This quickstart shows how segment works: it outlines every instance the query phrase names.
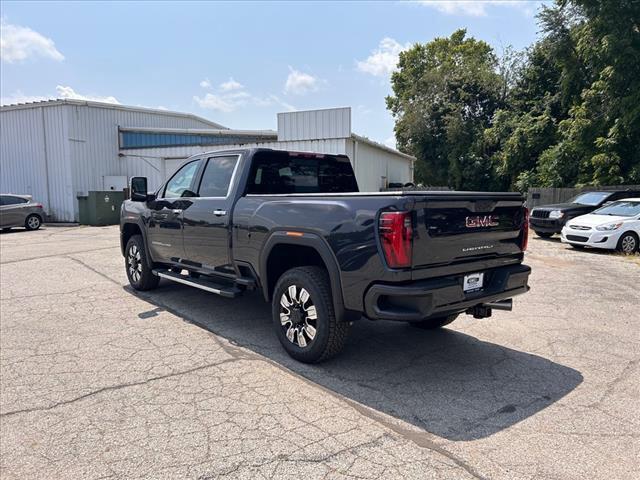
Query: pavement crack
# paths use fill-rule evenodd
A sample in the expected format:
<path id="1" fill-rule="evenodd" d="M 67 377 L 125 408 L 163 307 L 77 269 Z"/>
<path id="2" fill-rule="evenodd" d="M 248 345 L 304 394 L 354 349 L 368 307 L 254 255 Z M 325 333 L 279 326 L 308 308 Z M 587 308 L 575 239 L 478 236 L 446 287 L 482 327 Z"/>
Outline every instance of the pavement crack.
<path id="1" fill-rule="evenodd" d="M 10 411 L 4 413 L 0 413 L 0 418 L 5 418 L 25 413 L 29 413 L 47 411 L 78 402 L 95 396 L 103 393 L 115 391 L 133 387 L 142 386 L 157 381 L 193 373 L 213 367 L 217 367 L 229 363 L 246 359 L 241 356 L 236 356 L 219 362 L 207 364 L 181 371 L 149 378 L 145 380 L 136 382 L 132 382 L 104 387 L 68 400 L 61 401 L 47 407 L 36 407 Z"/>
<path id="2" fill-rule="evenodd" d="M 107 275 L 94 268 L 85 262 L 69 255 L 66 255 L 65 258 L 67 258 L 83 266 L 102 277 L 110 282 L 115 284 L 119 286 L 123 285 L 119 282 L 113 279 Z"/>

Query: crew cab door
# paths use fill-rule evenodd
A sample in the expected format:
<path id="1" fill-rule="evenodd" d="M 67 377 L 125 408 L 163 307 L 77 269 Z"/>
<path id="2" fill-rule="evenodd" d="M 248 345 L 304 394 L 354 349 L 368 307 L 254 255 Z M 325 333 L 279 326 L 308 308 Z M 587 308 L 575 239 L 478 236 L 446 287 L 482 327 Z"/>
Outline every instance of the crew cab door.
<path id="1" fill-rule="evenodd" d="M 159 191 L 156 199 L 148 203 L 150 211 L 147 234 L 148 246 L 154 260 L 159 261 L 177 261 L 184 258 L 183 237 L 183 212 L 192 206 L 194 193 L 193 189 L 202 160 L 198 159 L 190 162 L 181 167 Z"/>
<path id="2" fill-rule="evenodd" d="M 184 238 L 185 260 L 205 268 L 220 270 L 230 264 L 231 218 L 233 203 L 231 191 L 240 156 L 236 154 L 232 155 L 228 154 L 208 157 L 197 190 L 197 196 L 191 199 L 193 203 L 189 208 L 183 211 Z"/>

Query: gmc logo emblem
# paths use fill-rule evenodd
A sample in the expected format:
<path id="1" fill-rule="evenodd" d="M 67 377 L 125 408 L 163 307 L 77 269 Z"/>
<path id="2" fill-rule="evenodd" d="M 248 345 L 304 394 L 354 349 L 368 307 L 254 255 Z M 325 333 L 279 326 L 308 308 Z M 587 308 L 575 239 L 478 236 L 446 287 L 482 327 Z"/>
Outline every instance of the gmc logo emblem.
<path id="1" fill-rule="evenodd" d="M 487 215 L 485 216 L 469 216 L 465 218 L 465 227 L 469 228 L 494 227 L 499 225 L 499 217 L 496 215 Z"/>

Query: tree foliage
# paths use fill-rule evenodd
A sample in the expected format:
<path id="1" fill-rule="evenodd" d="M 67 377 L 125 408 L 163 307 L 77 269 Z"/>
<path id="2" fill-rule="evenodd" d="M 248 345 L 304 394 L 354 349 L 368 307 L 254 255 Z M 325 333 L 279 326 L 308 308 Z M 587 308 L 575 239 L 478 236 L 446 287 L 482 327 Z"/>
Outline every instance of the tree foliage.
<path id="1" fill-rule="evenodd" d="M 465 30 L 457 30 L 449 38 L 437 38 L 426 44 L 418 44 L 400 55 L 399 67 L 391 79 L 393 94 L 387 98 L 387 105 L 396 121 L 395 132 L 400 149 L 417 156 L 416 179 L 427 184 L 447 185 L 460 189 L 525 189 L 532 185 L 563 186 L 640 183 L 640 3 L 636 0 L 557 0 L 552 7 L 543 7 L 537 16 L 543 33 L 541 39 L 520 55 L 508 48 L 499 58 L 486 42 L 467 37 Z"/>

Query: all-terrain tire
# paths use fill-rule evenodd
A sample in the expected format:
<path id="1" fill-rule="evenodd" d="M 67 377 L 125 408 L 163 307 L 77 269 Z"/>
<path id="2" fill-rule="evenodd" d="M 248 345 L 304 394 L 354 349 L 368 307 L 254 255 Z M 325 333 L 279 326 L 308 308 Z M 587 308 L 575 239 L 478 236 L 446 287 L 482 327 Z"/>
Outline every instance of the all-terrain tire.
<path id="1" fill-rule="evenodd" d="M 125 267 L 127 276 L 131 286 L 136 290 L 143 291 L 154 289 L 158 286 L 160 278 L 152 273 L 153 267 L 147 261 L 146 251 L 143 239 L 141 235 L 133 235 L 128 241 L 125 250 Z"/>
<path id="2" fill-rule="evenodd" d="M 289 269 L 280 277 L 275 287 L 272 300 L 272 314 L 274 327 L 278 338 L 283 347 L 292 358 L 304 363 L 317 363 L 328 359 L 340 352 L 346 341 L 350 325 L 345 322 L 338 322 L 335 315 L 329 277 L 325 270 L 316 266 L 306 266 Z"/>

